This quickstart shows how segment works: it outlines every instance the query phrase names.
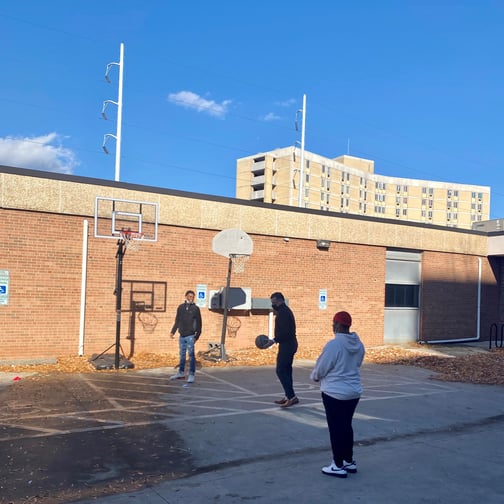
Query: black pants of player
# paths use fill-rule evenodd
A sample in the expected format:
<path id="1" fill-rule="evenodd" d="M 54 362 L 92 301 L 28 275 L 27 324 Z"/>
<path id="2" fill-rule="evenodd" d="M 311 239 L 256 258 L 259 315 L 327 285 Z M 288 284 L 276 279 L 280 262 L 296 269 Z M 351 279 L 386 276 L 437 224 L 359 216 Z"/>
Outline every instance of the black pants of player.
<path id="1" fill-rule="evenodd" d="M 322 399 L 325 410 L 334 462 L 338 467 L 342 467 L 343 461 L 352 462 L 353 458 L 354 432 L 353 434 L 352 420 L 355 410 L 360 398 L 348 400 L 338 400 L 322 392 Z"/>
<path id="2" fill-rule="evenodd" d="M 287 399 L 291 399 L 296 396 L 293 387 L 293 370 L 292 366 L 295 353 L 297 352 L 298 346 L 297 341 L 281 343 L 279 345 L 276 363 L 276 374 L 284 390 L 285 396 Z"/>

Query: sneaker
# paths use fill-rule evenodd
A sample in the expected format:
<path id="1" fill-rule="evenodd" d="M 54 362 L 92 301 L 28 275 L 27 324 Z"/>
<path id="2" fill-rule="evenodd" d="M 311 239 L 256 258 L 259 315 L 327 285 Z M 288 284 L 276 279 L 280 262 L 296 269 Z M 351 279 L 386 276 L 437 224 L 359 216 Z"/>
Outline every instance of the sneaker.
<path id="1" fill-rule="evenodd" d="M 322 472 L 325 474 L 341 478 L 346 478 L 347 476 L 347 469 L 346 471 L 344 467 L 337 467 L 333 461 L 330 466 L 322 467 Z"/>
<path id="2" fill-rule="evenodd" d="M 170 380 L 175 380 L 184 379 L 185 377 L 185 373 L 180 371 L 178 373 L 170 377 Z"/>
<path id="3" fill-rule="evenodd" d="M 346 462 L 344 459 L 343 464 L 343 469 L 344 469 L 349 473 L 357 473 L 357 466 L 355 461 L 350 462 Z"/>
<path id="4" fill-rule="evenodd" d="M 189 374 L 187 381 L 189 383 L 193 383 L 195 378 L 194 374 Z"/>
<path id="5" fill-rule="evenodd" d="M 294 405 L 299 403 L 299 399 L 295 396 L 293 398 L 289 399 L 279 405 L 283 408 L 286 408 Z"/>
<path id="6" fill-rule="evenodd" d="M 284 398 L 277 400 L 274 401 L 275 404 L 282 405 L 287 402 L 287 398 L 285 396 Z"/>

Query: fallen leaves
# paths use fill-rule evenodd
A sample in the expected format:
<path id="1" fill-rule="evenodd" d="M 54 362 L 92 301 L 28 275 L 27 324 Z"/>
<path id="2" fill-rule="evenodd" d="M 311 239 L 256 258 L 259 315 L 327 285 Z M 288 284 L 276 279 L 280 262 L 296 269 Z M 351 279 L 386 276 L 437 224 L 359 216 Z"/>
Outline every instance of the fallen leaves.
<path id="1" fill-rule="evenodd" d="M 446 381 L 455 381 L 472 383 L 504 385 L 504 349 L 500 348 L 474 351 L 470 349 L 460 351 L 460 356 L 432 349 L 427 349 L 422 345 L 398 346 L 391 345 L 367 348 L 365 363 L 416 366 L 429 369 L 437 373 L 435 378 Z M 222 359 L 218 349 L 197 354 L 198 367 L 261 366 L 270 366 L 275 365 L 277 351 L 274 346 L 263 351 L 254 347 L 245 349 L 228 351 L 226 355 L 227 360 Z M 31 365 L 0 365 L 0 372 L 33 372 L 39 374 L 66 373 L 82 373 L 97 372 L 95 368 L 89 361 L 89 357 L 73 357 L 59 357 L 56 363 Z M 128 359 L 135 365 L 133 370 L 102 370 L 98 372 L 132 372 L 140 370 L 162 368 L 175 368 L 178 363 L 178 355 L 168 354 L 139 353 Z M 301 347 L 296 355 L 296 360 L 316 361 L 321 349 L 317 348 Z"/>

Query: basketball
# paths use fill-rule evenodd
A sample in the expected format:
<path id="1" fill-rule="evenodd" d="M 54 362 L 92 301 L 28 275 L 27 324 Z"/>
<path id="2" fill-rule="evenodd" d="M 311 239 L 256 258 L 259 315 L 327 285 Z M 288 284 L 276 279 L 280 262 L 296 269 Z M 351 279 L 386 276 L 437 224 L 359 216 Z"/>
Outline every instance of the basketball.
<path id="1" fill-rule="evenodd" d="M 268 348 L 274 344 L 273 340 L 270 340 L 267 335 L 261 334 L 256 337 L 255 342 L 256 347 L 260 349 L 264 349 Z"/>

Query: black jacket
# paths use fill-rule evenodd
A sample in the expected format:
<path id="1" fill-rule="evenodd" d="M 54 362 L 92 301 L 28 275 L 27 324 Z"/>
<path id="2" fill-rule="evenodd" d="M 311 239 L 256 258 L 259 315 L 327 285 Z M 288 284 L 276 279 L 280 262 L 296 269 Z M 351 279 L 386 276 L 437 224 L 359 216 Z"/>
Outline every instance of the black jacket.
<path id="1" fill-rule="evenodd" d="M 277 343 L 284 343 L 297 341 L 296 336 L 296 324 L 294 315 L 291 309 L 284 303 L 276 307 L 275 311 L 277 312 L 275 322 L 274 338 Z"/>
<path id="2" fill-rule="evenodd" d="M 185 302 L 178 306 L 175 321 L 171 333 L 175 333 L 178 329 L 180 336 L 186 337 L 184 336 L 195 335 L 196 341 L 199 337 L 202 330 L 202 321 L 199 307 L 193 303 Z"/>

